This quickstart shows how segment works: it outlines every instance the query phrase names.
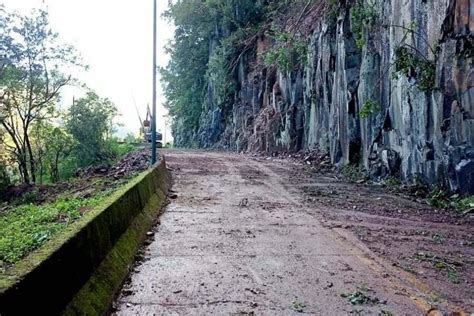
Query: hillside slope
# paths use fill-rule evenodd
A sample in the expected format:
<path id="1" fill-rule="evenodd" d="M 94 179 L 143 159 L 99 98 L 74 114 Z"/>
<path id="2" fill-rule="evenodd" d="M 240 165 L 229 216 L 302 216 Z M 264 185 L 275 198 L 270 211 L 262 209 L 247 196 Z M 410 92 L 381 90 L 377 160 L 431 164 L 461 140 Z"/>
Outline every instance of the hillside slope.
<path id="1" fill-rule="evenodd" d="M 174 118 L 173 133 L 177 146 L 217 147 L 246 152 L 290 152 L 302 150 L 318 150 L 329 153 L 332 164 L 343 165 L 351 163 L 363 165 L 372 177 L 397 177 L 406 182 L 422 182 L 466 193 L 474 191 L 474 140 L 473 33 L 474 23 L 469 0 L 420 0 L 272 1 L 209 0 L 198 4 L 179 2 L 172 7 L 169 13 L 177 27 L 170 66 L 163 71 L 170 110 Z M 191 49 L 189 42 L 193 45 L 191 59 L 184 54 Z M 180 79 L 171 78 L 181 74 Z"/>

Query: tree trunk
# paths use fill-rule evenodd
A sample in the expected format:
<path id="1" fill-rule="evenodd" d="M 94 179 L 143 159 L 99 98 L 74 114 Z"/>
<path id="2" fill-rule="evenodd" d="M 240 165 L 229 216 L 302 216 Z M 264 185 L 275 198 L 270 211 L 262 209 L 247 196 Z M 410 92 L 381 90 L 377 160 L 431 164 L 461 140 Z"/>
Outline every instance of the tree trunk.
<path id="1" fill-rule="evenodd" d="M 23 155 L 22 159 L 21 157 L 19 163 L 19 168 L 22 179 L 22 182 L 26 184 L 30 184 L 30 179 L 26 161 L 26 159 Z"/>
<path id="2" fill-rule="evenodd" d="M 39 184 L 43 184 L 43 182 L 44 168 L 43 163 L 41 158 L 40 157 L 38 161 L 39 167 Z"/>
<path id="3" fill-rule="evenodd" d="M 52 170 L 51 171 L 52 181 L 56 183 L 57 182 L 59 182 L 59 169 L 58 171 L 59 155 L 61 153 L 57 152 L 55 155 L 55 158 L 53 163 L 51 167 Z"/>
<path id="4" fill-rule="evenodd" d="M 25 130 L 24 136 L 25 142 L 27 146 L 29 159 L 30 169 L 31 178 L 33 183 L 37 182 L 36 181 L 36 169 L 33 152 L 32 149 L 27 131 Z"/>
<path id="5" fill-rule="evenodd" d="M 24 141 L 22 142 L 17 135 L 14 127 L 13 120 L 10 126 L 5 120 L 2 124 L 5 129 L 10 136 L 14 144 L 17 151 L 18 165 L 21 177 L 23 183 L 30 184 L 30 180 L 29 173 L 27 165 L 27 158 L 25 145 Z"/>

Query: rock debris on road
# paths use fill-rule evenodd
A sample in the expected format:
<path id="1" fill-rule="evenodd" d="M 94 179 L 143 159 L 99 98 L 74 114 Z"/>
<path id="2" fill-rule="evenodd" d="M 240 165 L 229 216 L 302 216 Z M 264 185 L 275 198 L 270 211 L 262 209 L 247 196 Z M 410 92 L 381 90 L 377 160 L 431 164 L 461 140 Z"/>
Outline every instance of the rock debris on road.
<path id="1" fill-rule="evenodd" d="M 156 227 L 152 242 L 144 249 L 144 260 L 135 267 L 113 307 L 115 315 L 186 315 L 231 314 L 280 315 L 297 314 L 330 315 L 366 314 L 381 315 L 423 315 L 425 306 L 413 289 L 405 288 L 396 276 L 372 259 L 356 241 L 347 239 L 322 225 L 318 215 L 320 208 L 305 206 L 299 194 L 284 184 L 285 179 L 280 176 L 282 167 L 290 178 L 292 174 L 291 165 L 279 165 L 280 171 L 276 173 L 271 162 L 258 161 L 234 154 L 175 150 L 165 153 L 169 167 L 173 170 L 175 198 L 171 200 L 161 218 L 160 225 Z"/>

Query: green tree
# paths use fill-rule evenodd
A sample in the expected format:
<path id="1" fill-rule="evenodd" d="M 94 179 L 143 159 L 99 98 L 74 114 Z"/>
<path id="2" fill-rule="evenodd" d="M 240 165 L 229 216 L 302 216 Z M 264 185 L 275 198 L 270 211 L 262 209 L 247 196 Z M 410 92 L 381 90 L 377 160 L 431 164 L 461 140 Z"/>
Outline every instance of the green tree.
<path id="1" fill-rule="evenodd" d="M 72 136 L 77 143 L 74 150 L 80 167 L 108 162 L 114 158 L 114 154 L 110 149 L 107 142 L 111 137 L 113 130 L 113 120 L 117 113 L 115 105 L 108 99 L 99 97 L 95 92 L 88 92 L 86 96 L 78 100 L 70 107 L 66 117 L 66 126 L 67 130 Z"/>
<path id="2" fill-rule="evenodd" d="M 209 53 L 209 35 L 210 31 L 209 26 L 211 22 L 208 9 L 206 2 L 200 1 L 179 1 L 171 6 L 165 16 L 174 22 L 176 28 L 174 41 L 168 45 L 166 49 L 171 58 L 169 63 L 166 68 L 160 69 L 164 90 L 167 100 L 165 106 L 170 110 L 170 115 L 176 118 L 182 118 L 187 129 L 197 131 L 199 124 L 199 119 L 202 108 L 202 102 L 205 95 L 205 76 Z"/>
<path id="3" fill-rule="evenodd" d="M 0 144 L 0 200 L 4 199 L 6 190 L 11 184 L 11 181 L 9 176 L 7 172 L 7 167 L 6 169 L 7 164 L 4 155 L 1 154 L 2 150 L 2 146 Z"/>
<path id="4" fill-rule="evenodd" d="M 63 129 L 58 127 L 54 127 L 53 129 L 49 131 L 47 139 L 49 140 L 46 146 L 48 169 L 49 167 L 50 177 L 52 182 L 58 182 L 60 179 L 60 163 L 65 164 L 65 160 L 67 159 L 73 148 L 74 144 L 72 137 L 68 134 Z"/>
<path id="5" fill-rule="evenodd" d="M 175 26 L 174 40 L 167 46 L 167 53 L 171 56 L 170 61 L 165 68 L 160 69 L 161 77 L 167 101 L 165 105 L 169 110 L 170 115 L 173 119 L 173 129 L 178 127 L 194 134 L 199 128 L 201 113 L 207 109 L 206 105 L 216 99 L 220 103 L 226 103 L 234 91 L 234 77 L 238 59 L 242 56 L 242 52 L 246 50 L 251 46 L 246 43 L 247 37 L 253 37 L 253 43 L 256 39 L 254 26 L 262 21 L 265 6 L 263 1 L 241 0 L 214 0 L 192 1 L 177 0 L 172 2 L 165 16 L 172 21 Z"/>
<path id="6" fill-rule="evenodd" d="M 24 16 L 14 13 L 7 13 L 2 6 L 0 10 L 0 26 L 4 32 L 0 32 L 0 125 L 8 136 L 2 143 L 18 164 L 23 183 L 36 182 L 36 160 L 30 135 L 31 128 L 37 122 L 50 119 L 55 115 L 55 105 L 62 88 L 71 82 L 71 77 L 60 70 L 73 65 L 79 65 L 78 57 L 73 47 L 58 41 L 58 35 L 49 27 L 48 14 L 45 10 L 33 10 L 31 14 Z"/>
<path id="7" fill-rule="evenodd" d="M 63 127 L 57 126 L 47 122 L 42 122 L 34 125 L 32 129 L 32 138 L 33 142 L 37 168 L 37 178 L 39 183 L 43 183 L 44 178 L 46 174 L 51 182 L 58 182 L 60 179 L 60 167 L 66 164 L 70 161 L 70 158 L 76 158 L 71 153 L 75 143 L 71 135 L 69 135 Z"/>

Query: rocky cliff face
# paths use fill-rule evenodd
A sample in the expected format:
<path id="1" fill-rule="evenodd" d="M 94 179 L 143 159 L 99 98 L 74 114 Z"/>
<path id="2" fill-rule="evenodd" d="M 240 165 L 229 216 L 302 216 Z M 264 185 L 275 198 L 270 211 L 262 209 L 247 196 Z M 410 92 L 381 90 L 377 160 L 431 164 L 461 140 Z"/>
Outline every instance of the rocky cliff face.
<path id="1" fill-rule="evenodd" d="M 320 150 L 329 153 L 332 163 L 339 165 L 353 163 L 363 165 L 372 177 L 396 176 L 407 182 L 422 181 L 431 185 L 441 185 L 455 191 L 465 193 L 474 191 L 474 85 L 473 58 L 474 2 L 467 0 L 363 0 L 375 12 L 372 25 L 360 34 L 355 33 L 356 16 L 351 15 L 351 0 L 340 4 L 336 13 L 317 18 L 307 17 L 312 29 L 308 37 L 307 63 L 292 71 L 284 71 L 276 67 L 264 66 L 259 57 L 259 51 L 270 47 L 269 39 L 261 34 L 254 48 L 242 55 L 234 73 L 238 83 L 233 100 L 227 107 L 219 106 L 219 95 L 210 81 L 208 91 L 208 98 L 201 116 L 199 132 L 181 131 L 177 121 L 174 131 L 176 145 L 187 145 L 194 141 L 203 147 L 220 147 L 238 151 L 285 152 L 304 150 Z M 220 39 L 217 31 L 211 47 Z M 398 49 L 402 46 L 412 53 Z"/>

